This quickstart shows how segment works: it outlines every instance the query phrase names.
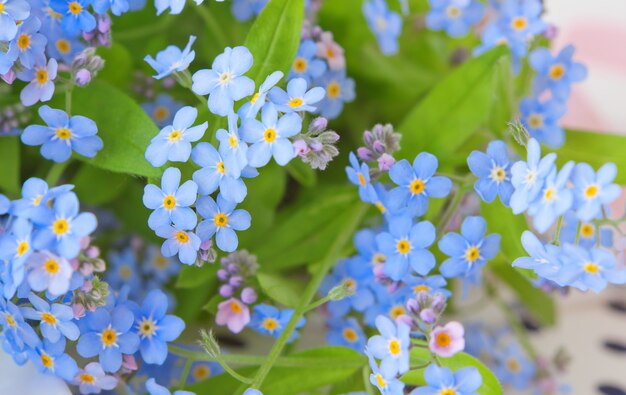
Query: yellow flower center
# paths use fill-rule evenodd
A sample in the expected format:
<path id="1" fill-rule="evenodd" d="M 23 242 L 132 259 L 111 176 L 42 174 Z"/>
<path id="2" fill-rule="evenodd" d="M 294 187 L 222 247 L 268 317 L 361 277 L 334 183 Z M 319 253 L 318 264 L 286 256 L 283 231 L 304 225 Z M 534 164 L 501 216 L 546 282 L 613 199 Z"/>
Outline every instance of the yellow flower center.
<path id="1" fill-rule="evenodd" d="M 69 4 L 69 12 L 75 16 L 81 13 L 82 9 L 82 5 L 75 1 L 74 1 L 70 3 Z"/>
<path id="2" fill-rule="evenodd" d="M 521 16 L 518 16 L 513 19 L 511 23 L 511 27 L 515 30 L 520 31 L 526 28 L 528 24 L 528 22 L 526 18 Z"/>
<path id="3" fill-rule="evenodd" d="M 465 257 L 467 261 L 472 262 L 476 261 L 480 256 L 480 249 L 475 246 L 472 246 L 468 247 L 465 253 Z"/>
<path id="4" fill-rule="evenodd" d="M 40 203 L 43 196 L 42 195 L 38 195 L 33 201 L 33 205 L 35 206 L 39 206 Z"/>
<path id="5" fill-rule="evenodd" d="M 555 199 L 556 195 L 556 189 L 553 187 L 549 187 L 545 189 L 544 194 L 544 199 L 549 202 L 553 201 Z"/>
<path id="6" fill-rule="evenodd" d="M 337 81 L 331 81 L 327 86 L 327 93 L 328 97 L 332 99 L 336 99 L 340 94 L 341 90 L 340 86 Z"/>
<path id="7" fill-rule="evenodd" d="M 60 236 L 64 235 L 65 234 L 69 231 L 69 224 L 67 220 L 61 218 L 54 221 L 52 225 L 52 230 L 55 235 Z"/>
<path id="8" fill-rule="evenodd" d="M 171 142 L 179 142 L 183 135 L 181 131 L 174 129 L 176 130 L 172 130 L 168 136 L 168 140 Z"/>
<path id="9" fill-rule="evenodd" d="M 354 329 L 350 328 L 347 328 L 343 329 L 342 334 L 345 340 L 351 343 L 356 342 L 358 339 L 358 335 Z"/>
<path id="10" fill-rule="evenodd" d="M 0 13 L 3 13 L 5 8 L 4 3 L 0 3 Z"/>
<path id="11" fill-rule="evenodd" d="M 411 246 L 410 242 L 406 239 L 402 239 L 398 241 L 397 242 L 397 251 L 401 254 L 406 254 L 411 250 Z"/>
<path id="12" fill-rule="evenodd" d="M 265 318 L 262 323 L 261 326 L 266 330 L 271 332 L 272 331 L 276 330 L 278 327 L 278 322 L 276 319 L 272 318 Z"/>
<path id="13" fill-rule="evenodd" d="M 42 85 L 46 83 L 48 79 L 48 74 L 46 69 L 38 69 L 36 72 L 35 76 L 38 83 L 38 84 Z"/>
<path id="14" fill-rule="evenodd" d="M 599 191 L 599 187 L 597 185 L 593 184 L 588 186 L 587 186 L 584 191 L 584 195 L 587 199 L 591 199 L 596 197 Z"/>
<path id="15" fill-rule="evenodd" d="M 22 241 L 18 244 L 17 249 L 17 253 L 18 257 L 23 255 L 24 254 L 29 250 L 29 246 L 28 242 L 24 241 Z"/>
<path id="16" fill-rule="evenodd" d="M 435 343 L 440 347 L 449 347 L 451 343 L 451 338 L 449 334 L 445 332 L 441 332 L 436 335 L 435 339 Z"/>
<path id="17" fill-rule="evenodd" d="M 153 265 L 157 268 L 162 270 L 168 267 L 169 265 L 169 261 L 165 257 L 161 255 L 157 255 L 154 260 Z"/>
<path id="18" fill-rule="evenodd" d="M 229 72 L 227 71 L 220 74 L 219 79 L 220 84 L 224 85 L 230 83 L 230 82 L 232 79 L 232 74 Z"/>
<path id="19" fill-rule="evenodd" d="M 69 128 L 57 128 L 55 132 L 57 137 L 62 140 L 67 140 L 71 138 L 72 134 Z"/>
<path id="20" fill-rule="evenodd" d="M 166 209 L 170 210 L 174 208 L 176 205 L 176 200 L 174 196 L 170 195 L 169 195 L 165 197 L 163 201 L 163 205 Z"/>
<path id="21" fill-rule="evenodd" d="M 420 194 L 425 191 L 425 184 L 423 180 L 419 179 L 414 179 L 409 186 L 411 193 L 415 195 Z"/>
<path id="22" fill-rule="evenodd" d="M 48 355 L 44 353 L 42 353 L 41 357 L 40 357 L 42 365 L 47 368 L 49 369 L 53 367 L 54 363 L 53 358 Z"/>
<path id="23" fill-rule="evenodd" d="M 43 312 L 41 317 L 42 321 L 43 321 L 50 325 L 56 325 L 57 321 L 55 317 L 51 313 L 45 312 Z"/>
<path id="24" fill-rule="evenodd" d="M 91 384 L 93 384 L 95 381 L 95 377 L 90 374 L 86 373 L 82 373 L 81 375 L 80 373 L 79 379 L 82 383 Z"/>
<path id="25" fill-rule="evenodd" d="M 374 204 L 377 209 L 378 209 L 380 213 L 384 214 L 386 212 L 386 208 L 385 207 L 381 201 L 378 201 Z"/>
<path id="26" fill-rule="evenodd" d="M 542 115 L 535 113 L 532 114 L 527 117 L 527 122 L 530 127 L 534 129 L 538 129 L 544 126 L 544 119 Z"/>
<path id="27" fill-rule="evenodd" d="M 386 388 L 387 384 L 385 379 L 384 379 L 380 373 L 377 373 L 375 376 L 377 384 L 381 389 Z"/>
<path id="28" fill-rule="evenodd" d="M 127 265 L 123 265 L 122 267 L 121 265 L 118 271 L 122 279 L 127 280 L 131 278 L 132 276 L 132 269 Z"/>
<path id="29" fill-rule="evenodd" d="M 405 314 L 405 311 L 403 306 L 401 305 L 397 305 L 391 308 L 389 315 L 394 320 L 400 316 Z"/>
<path id="30" fill-rule="evenodd" d="M 200 381 L 209 377 L 210 375 L 210 368 L 206 365 L 203 364 L 196 366 L 193 370 L 191 374 L 195 381 Z"/>
<path id="31" fill-rule="evenodd" d="M 237 314 L 242 313 L 243 310 L 241 306 L 238 302 L 234 301 L 230 304 L 230 311 Z"/>
<path id="32" fill-rule="evenodd" d="M 333 49 L 329 47 L 328 49 L 327 47 L 326 54 L 327 58 L 332 59 L 335 55 L 335 53 Z"/>
<path id="33" fill-rule="evenodd" d="M 143 317 L 143 319 L 139 322 L 138 327 L 139 331 L 139 335 L 144 338 L 148 337 L 152 337 L 156 332 L 157 326 L 156 328 L 156 323 L 154 321 L 151 317 Z"/>
<path id="34" fill-rule="evenodd" d="M 441 390 L 438 395 L 456 395 L 456 390 L 452 388 L 445 388 Z"/>
<path id="35" fill-rule="evenodd" d="M 299 73 L 303 73 L 307 69 L 308 65 L 307 61 L 303 58 L 299 57 L 297 58 L 296 58 L 293 64 L 293 68 L 295 72 Z"/>
<path id="36" fill-rule="evenodd" d="M 154 117 L 157 121 L 162 121 L 166 119 L 169 115 L 170 112 L 168 108 L 164 106 L 159 106 L 157 107 L 156 107 L 153 113 Z"/>
<path id="37" fill-rule="evenodd" d="M 560 63 L 554 65 L 550 67 L 549 71 L 549 75 L 551 79 L 557 80 L 562 78 L 565 74 L 565 67 L 561 64 Z"/>
<path id="38" fill-rule="evenodd" d="M 56 41 L 55 45 L 57 49 L 61 54 L 65 54 L 69 53 L 71 49 L 71 45 L 69 41 L 61 38 Z"/>
<path id="39" fill-rule="evenodd" d="M 514 372 L 518 372 L 521 368 L 521 366 L 518 360 L 514 358 L 509 358 L 506 362 L 506 366 L 509 371 Z"/>
<path id="40" fill-rule="evenodd" d="M 303 100 L 300 98 L 291 98 L 288 103 L 290 107 L 295 108 L 300 106 L 303 104 Z"/>
<path id="41" fill-rule="evenodd" d="M 428 292 L 430 289 L 430 287 L 422 284 L 423 285 L 418 285 L 413 288 L 413 289 L 415 293 L 424 292 Z"/>
<path id="42" fill-rule="evenodd" d="M 458 18 L 461 14 L 461 12 L 460 8 L 452 5 L 450 6 L 448 6 L 446 10 L 446 14 L 449 18 L 454 19 Z"/>
<path id="43" fill-rule="evenodd" d="M 43 266 L 45 271 L 49 274 L 56 274 L 59 270 L 59 266 L 58 262 L 54 259 L 53 260 L 52 258 L 45 261 Z"/>
<path id="44" fill-rule="evenodd" d="M 534 171 L 528 171 L 526 175 L 525 180 L 526 184 L 532 185 L 536 181 L 537 175 L 538 174 Z"/>
<path id="45" fill-rule="evenodd" d="M 490 178 L 498 183 L 503 182 L 506 178 L 506 171 L 500 166 L 495 165 L 491 170 L 490 177 Z"/>
<path id="46" fill-rule="evenodd" d="M 184 244 L 188 242 L 189 241 L 189 237 L 187 233 L 183 231 L 180 231 L 176 233 L 176 239 L 177 239 L 179 243 Z"/>
<path id="47" fill-rule="evenodd" d="M 10 327 L 16 327 L 17 325 L 17 324 L 13 316 L 9 313 L 5 313 L 5 319 L 7 323 Z"/>
<path id="48" fill-rule="evenodd" d="M 372 259 L 372 263 L 376 265 L 377 264 L 381 264 L 386 262 L 386 255 L 385 255 L 382 253 L 377 253 L 373 255 Z"/>
<path id="49" fill-rule="evenodd" d="M 366 180 L 364 176 L 361 172 L 358 172 L 357 174 L 359 183 L 361 186 L 365 186 L 366 184 Z"/>
<path id="50" fill-rule="evenodd" d="M 26 34 L 27 33 L 23 33 L 18 37 L 17 41 L 18 47 L 21 51 L 24 51 L 30 48 L 31 39 L 30 35 Z"/>
<path id="51" fill-rule="evenodd" d="M 581 235 L 586 238 L 590 238 L 594 236 L 595 230 L 593 224 L 587 223 L 581 225 Z"/>
<path id="52" fill-rule="evenodd" d="M 269 143 L 271 143 L 275 141 L 276 137 L 276 132 L 273 128 L 270 128 L 266 129 L 263 135 L 264 140 Z"/>
<path id="53" fill-rule="evenodd" d="M 229 140 L 229 144 L 231 148 L 236 149 L 238 146 L 238 139 L 237 137 L 234 133 L 230 135 Z"/>
<path id="54" fill-rule="evenodd" d="M 594 274 L 598 273 L 600 270 L 600 268 L 596 263 L 592 262 L 588 262 L 584 264 L 584 269 L 587 273 Z"/>
<path id="55" fill-rule="evenodd" d="M 215 215 L 214 220 L 215 225 L 220 228 L 223 227 L 227 226 L 229 221 L 228 222 L 228 217 L 226 214 L 222 213 L 219 213 Z"/>
<path id="56" fill-rule="evenodd" d="M 107 347 L 115 345 L 117 340 L 118 334 L 114 329 L 110 326 L 106 329 L 100 334 L 101 340 L 104 346 Z"/>
<path id="57" fill-rule="evenodd" d="M 225 162 L 221 161 L 216 164 L 216 168 L 218 172 L 224 174 L 225 172 L 224 163 Z"/>
<path id="58" fill-rule="evenodd" d="M 397 356 L 401 351 L 401 347 L 400 342 L 396 339 L 392 339 L 389 343 L 388 345 L 389 351 L 392 356 Z"/>
<path id="59" fill-rule="evenodd" d="M 260 93 L 259 94 L 258 92 L 254 94 L 251 100 L 251 103 L 254 104 L 255 104 L 258 99 L 259 99 Z"/>

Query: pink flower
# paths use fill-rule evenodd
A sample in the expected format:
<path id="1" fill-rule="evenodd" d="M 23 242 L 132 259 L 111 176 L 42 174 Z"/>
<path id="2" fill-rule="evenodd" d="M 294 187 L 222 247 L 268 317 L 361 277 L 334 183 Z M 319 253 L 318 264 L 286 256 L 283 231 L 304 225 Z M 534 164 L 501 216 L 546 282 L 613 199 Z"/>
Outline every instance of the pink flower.
<path id="1" fill-rule="evenodd" d="M 320 41 L 317 44 L 317 56 L 326 59 L 331 70 L 338 70 L 346 68 L 344 52 L 343 48 L 334 42 L 332 32 L 323 32 L 320 37 Z"/>
<path id="2" fill-rule="evenodd" d="M 231 298 L 218 305 L 218 311 L 216 317 L 216 323 L 219 325 L 226 325 L 231 332 L 238 333 L 245 327 L 250 320 L 250 314 L 248 306 L 245 305 L 235 298 Z"/>
<path id="3" fill-rule="evenodd" d="M 452 321 L 442 327 L 438 326 L 432 331 L 429 344 L 429 349 L 434 353 L 442 357 L 450 357 L 458 352 L 463 350 L 465 345 L 464 334 L 464 327 L 458 322 Z"/>

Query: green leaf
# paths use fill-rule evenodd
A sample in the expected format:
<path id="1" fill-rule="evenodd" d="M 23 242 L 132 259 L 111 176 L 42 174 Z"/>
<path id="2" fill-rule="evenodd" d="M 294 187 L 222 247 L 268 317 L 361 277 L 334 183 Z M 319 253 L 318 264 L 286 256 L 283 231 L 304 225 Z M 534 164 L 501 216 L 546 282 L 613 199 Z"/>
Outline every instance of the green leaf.
<path id="1" fill-rule="evenodd" d="M 498 136 L 502 137 L 508 128 L 508 123 L 512 121 L 514 115 L 517 110 L 517 103 L 514 91 L 514 84 L 515 80 L 510 62 L 502 61 L 495 64 L 495 73 L 500 77 L 495 80 L 495 89 L 493 99 L 493 105 L 489 120 L 489 128 Z"/>
<path id="2" fill-rule="evenodd" d="M 133 67 L 132 57 L 128 50 L 122 45 L 115 41 L 111 47 L 101 46 L 97 47 L 97 54 L 101 56 L 105 61 L 105 66 L 97 75 L 98 80 L 102 79 L 115 86 L 121 89 L 127 88 L 131 82 Z"/>
<path id="3" fill-rule="evenodd" d="M 80 202 L 92 205 L 99 205 L 110 202 L 119 196 L 124 190 L 131 180 L 129 176 L 104 170 L 88 165 L 83 165 L 77 172 L 72 181 L 75 186 L 74 191 L 78 195 Z"/>
<path id="4" fill-rule="evenodd" d="M 85 116 L 96 122 L 98 129 L 98 134 L 104 142 L 103 148 L 95 157 L 90 159 L 77 155 L 77 158 L 90 164 L 109 171 L 138 175 L 148 177 L 160 177 L 161 170 L 150 165 L 144 157 L 145 150 L 151 140 L 158 132 L 158 128 L 145 112 L 130 97 L 103 81 L 95 81 L 85 88 L 73 90 L 72 101 L 73 113 Z"/>
<path id="5" fill-rule="evenodd" d="M 619 170 L 615 182 L 621 184 L 626 184 L 626 141 L 626 136 L 621 135 L 597 132 L 570 130 L 566 130 L 565 144 L 560 148 L 554 151 L 558 154 L 557 163 L 562 164 L 570 160 L 589 163 L 596 170 L 605 163 L 610 162 L 614 162 Z"/>
<path id="6" fill-rule="evenodd" d="M 500 248 L 501 252 L 511 264 L 514 259 L 527 255 L 522 245 L 521 240 L 522 233 L 529 228 L 524 215 L 515 215 L 510 208 L 505 206 L 499 201 L 495 201 L 490 204 L 481 201 L 481 213 L 487 223 L 488 233 L 498 233 L 501 237 L 501 244 Z"/>
<path id="7" fill-rule="evenodd" d="M 252 26 L 245 41 L 245 45 L 251 52 L 254 58 L 254 63 L 247 75 L 254 80 L 257 87 L 261 84 L 268 75 L 277 70 L 281 71 L 286 75 L 291 67 L 299 46 L 304 12 L 304 0 L 270 0 Z"/>
<path id="8" fill-rule="evenodd" d="M 212 281 L 216 282 L 216 275 L 219 264 L 206 264 L 201 267 L 198 267 L 194 265 L 182 265 L 176 284 L 176 288 L 194 288 Z"/>
<path id="9" fill-rule="evenodd" d="M 275 301 L 280 303 L 287 307 L 294 308 L 296 307 L 299 301 L 301 292 L 304 285 L 292 279 L 288 279 L 276 274 L 259 272 L 257 274 L 257 278 L 262 289 L 265 294 Z"/>
<path id="10" fill-rule="evenodd" d="M 545 326 L 553 326 L 556 322 L 556 308 L 553 298 L 548 294 L 539 288 L 532 284 L 528 277 L 523 274 L 517 269 L 512 267 L 509 262 L 498 263 L 497 261 L 488 266 L 492 272 L 512 290 L 517 296 L 519 300 L 527 309 L 532 316 L 540 323 Z"/>
<path id="11" fill-rule="evenodd" d="M 403 133 L 400 157 L 411 158 L 421 151 L 427 151 L 442 157 L 453 153 L 479 128 L 488 122 L 493 103 L 494 91 L 503 77 L 502 70 L 511 65 L 505 47 L 499 46 L 480 56 L 469 61 L 450 74 L 431 91 L 409 114 L 397 129 Z"/>
<path id="12" fill-rule="evenodd" d="M 460 352 L 449 358 L 440 358 L 441 364 L 454 372 L 462 368 L 471 367 L 477 368 L 482 377 L 482 384 L 477 393 L 480 395 L 499 395 L 503 394 L 503 390 L 499 381 L 493 373 L 480 361 L 471 355 Z M 401 377 L 401 381 L 409 385 L 418 386 L 422 386 L 426 384 L 424 377 L 424 369 L 410 371 L 406 373 Z M 430 353 L 428 349 L 414 347 L 411 351 L 411 360 L 421 364 L 430 359 Z"/>
<path id="13" fill-rule="evenodd" d="M 317 173 L 307 164 L 303 162 L 298 158 L 293 159 L 285 168 L 290 176 L 296 180 L 297 182 L 306 187 L 310 187 L 314 186 L 317 182 Z"/>
<path id="14" fill-rule="evenodd" d="M 2 164 L 0 174 L 0 189 L 9 194 L 16 196 L 20 194 L 20 141 L 18 136 L 7 136 L 5 137 L 0 137 L 0 158 L 2 158 Z"/>

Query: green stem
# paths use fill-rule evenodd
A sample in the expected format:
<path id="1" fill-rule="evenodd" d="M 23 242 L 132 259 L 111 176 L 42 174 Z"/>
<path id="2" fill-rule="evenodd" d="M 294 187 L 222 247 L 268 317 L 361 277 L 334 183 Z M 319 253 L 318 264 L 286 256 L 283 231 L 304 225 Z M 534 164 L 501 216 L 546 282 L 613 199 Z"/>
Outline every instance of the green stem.
<path id="1" fill-rule="evenodd" d="M 560 243 L 559 238 L 560 240 L 560 233 L 562 225 L 563 217 L 564 216 L 560 216 L 557 223 L 557 228 L 556 228 L 554 244 L 558 246 Z"/>
<path id="2" fill-rule="evenodd" d="M 437 233 L 436 233 L 439 237 L 443 236 L 443 233 L 451 220 L 452 220 L 453 216 L 457 210 L 465 194 L 466 188 L 464 185 L 461 185 L 455 193 L 454 191 L 451 201 L 445 209 L 441 217 L 441 219 L 437 227 Z"/>
<path id="3" fill-rule="evenodd" d="M 331 297 L 328 295 L 310 304 L 305 308 L 304 313 L 308 312 L 322 305 L 331 300 Z"/>
<path id="4" fill-rule="evenodd" d="M 187 358 L 181 377 L 179 385 L 180 390 L 184 389 L 191 367 L 194 361 L 192 358 Z"/>
<path id="5" fill-rule="evenodd" d="M 69 117 L 70 115 L 71 117 L 72 100 L 73 82 L 67 89 L 65 92 L 65 109 Z"/>
<path id="6" fill-rule="evenodd" d="M 367 210 L 368 206 L 362 204 L 358 206 L 352 219 L 338 235 L 325 257 L 320 263 L 316 272 L 304 291 L 298 306 L 293 315 L 278 339 L 274 344 L 264 364 L 261 365 L 252 382 L 251 388 L 260 388 L 267 375 L 276 362 L 299 322 L 328 272 L 332 268 L 345 246 L 351 239 Z"/>
<path id="7" fill-rule="evenodd" d="M 575 244 L 578 245 L 579 243 L 580 234 L 581 230 L 582 223 L 579 220 L 577 227 L 575 239 Z"/>
<path id="8" fill-rule="evenodd" d="M 370 375 L 370 370 L 369 366 L 364 366 L 362 370 L 363 379 L 364 387 L 368 395 L 375 395 L 375 391 L 373 386 L 371 384 L 369 379 Z"/>
<path id="9" fill-rule="evenodd" d="M 49 170 L 45 180 L 50 187 L 55 186 L 58 182 L 61 176 L 67 167 L 71 163 L 71 159 L 69 159 L 64 162 L 58 163 L 53 164 Z"/>
<path id="10" fill-rule="evenodd" d="M 193 7 L 204 22 L 207 27 L 212 34 L 212 37 L 219 48 L 224 48 L 229 44 L 229 40 L 227 38 L 224 34 L 222 29 L 212 13 L 209 11 L 205 5 L 206 3 L 198 5 L 197 6 L 194 2 Z"/>

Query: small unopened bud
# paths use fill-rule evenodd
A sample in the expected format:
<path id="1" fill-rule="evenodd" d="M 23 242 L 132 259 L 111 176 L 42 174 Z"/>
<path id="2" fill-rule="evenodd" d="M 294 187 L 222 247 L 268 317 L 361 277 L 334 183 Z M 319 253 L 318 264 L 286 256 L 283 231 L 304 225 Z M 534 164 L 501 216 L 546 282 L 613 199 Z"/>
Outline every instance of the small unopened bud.
<path id="1" fill-rule="evenodd" d="M 384 172 L 388 171 L 395 162 L 395 158 L 387 153 L 384 153 L 377 159 L 379 170 Z"/>
<path id="2" fill-rule="evenodd" d="M 318 133 L 326 129 L 327 125 L 328 125 L 328 121 L 326 118 L 322 117 L 318 117 L 311 121 L 311 122 L 309 126 L 309 130 L 312 132 L 316 132 Z"/>
<path id="3" fill-rule="evenodd" d="M 75 83 L 79 86 L 84 86 L 88 84 L 91 80 L 92 76 L 88 69 L 82 68 L 76 72 L 75 77 Z"/>
<path id="4" fill-rule="evenodd" d="M 426 308 L 421 311 L 419 315 L 421 320 L 425 323 L 428 324 L 432 324 L 436 322 L 438 317 L 436 313 L 431 309 L 430 308 Z"/>
<path id="5" fill-rule="evenodd" d="M 439 314 L 444 311 L 447 302 L 446 301 L 446 297 L 439 293 L 435 294 L 432 300 L 431 307 L 433 310 Z"/>
<path id="6" fill-rule="evenodd" d="M 348 280 L 344 280 L 339 284 L 331 289 L 328 294 L 330 300 L 337 301 L 345 298 L 354 294 L 356 290 L 352 281 Z"/>
<path id="7" fill-rule="evenodd" d="M 74 319 L 78 320 L 79 319 L 85 316 L 86 313 L 85 306 L 79 303 L 74 303 L 73 305 L 72 303 L 72 308 Z"/>
<path id="8" fill-rule="evenodd" d="M 395 318 L 395 322 L 399 324 L 402 323 L 410 327 L 413 327 L 414 325 L 413 319 L 408 315 L 404 314 L 402 314 Z"/>
<path id="9" fill-rule="evenodd" d="M 233 276 L 229 279 L 229 283 L 232 287 L 236 288 L 241 286 L 243 282 L 243 278 L 240 276 Z"/>
<path id="10" fill-rule="evenodd" d="M 409 299 L 406 303 L 407 310 L 413 314 L 418 314 L 420 310 L 420 306 L 416 299 Z"/>
<path id="11" fill-rule="evenodd" d="M 256 301 L 258 297 L 255 290 L 253 288 L 247 287 L 242 290 L 241 295 L 241 299 L 243 303 L 247 304 L 251 304 L 255 302 L 257 302 Z"/>
<path id="12" fill-rule="evenodd" d="M 219 294 L 224 297 L 227 298 L 232 297 L 233 293 L 233 287 L 227 284 L 223 284 L 219 289 Z"/>
<path id="13" fill-rule="evenodd" d="M 299 139 L 293 142 L 293 146 L 295 151 L 298 156 L 303 157 L 307 155 L 310 151 L 310 149 L 306 143 L 303 139 Z"/>
<path id="14" fill-rule="evenodd" d="M 372 152 L 366 147 L 359 147 L 357 150 L 357 154 L 358 158 L 362 161 L 370 161 L 372 158 Z"/>
<path id="15" fill-rule="evenodd" d="M 11 70 L 8 71 L 8 72 L 2 75 L 1 76 L 2 80 L 6 82 L 6 83 L 10 85 L 14 82 L 16 78 L 16 74 L 15 71 Z"/>
<path id="16" fill-rule="evenodd" d="M 519 119 L 513 122 L 509 122 L 508 125 L 509 131 L 518 144 L 523 145 L 521 146 L 526 146 L 530 137 L 530 135 L 528 131 Z"/>
<path id="17" fill-rule="evenodd" d="M 228 279 L 229 278 L 229 274 L 226 270 L 222 269 L 220 269 L 217 271 L 217 275 L 218 279 L 224 281 Z"/>

